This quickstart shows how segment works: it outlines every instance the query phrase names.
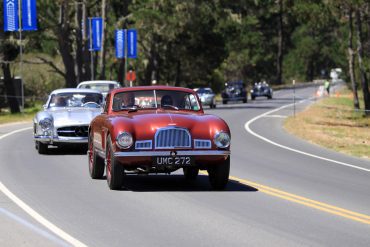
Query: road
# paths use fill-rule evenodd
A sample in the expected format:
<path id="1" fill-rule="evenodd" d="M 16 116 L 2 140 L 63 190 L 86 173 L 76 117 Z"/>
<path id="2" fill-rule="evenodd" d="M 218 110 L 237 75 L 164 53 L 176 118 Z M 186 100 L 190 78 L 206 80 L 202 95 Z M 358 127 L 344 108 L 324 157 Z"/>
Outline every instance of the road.
<path id="1" fill-rule="evenodd" d="M 105 180 L 93 180 L 89 178 L 86 154 L 79 150 L 54 150 L 50 155 L 39 155 L 34 148 L 31 129 L 29 124 L 8 125 L 0 127 L 0 186 L 0 246 L 7 246 L 181 246 L 370 246 L 370 161 L 340 154 L 308 143 L 286 133 L 282 127 L 283 120 L 294 112 L 294 106 L 283 107 L 293 102 L 292 89 L 276 91 L 273 100 L 258 98 L 245 104 L 218 105 L 217 109 L 206 109 L 207 113 L 218 115 L 225 119 L 231 128 L 232 136 L 231 180 L 225 191 L 215 192 L 210 189 L 207 175 L 201 174 L 196 182 L 190 183 L 183 178 L 181 170 L 171 175 L 129 176 L 122 191 L 109 191 Z M 296 89 L 295 99 L 300 103 L 295 106 L 296 111 L 301 111 L 313 101 L 314 88 Z"/>

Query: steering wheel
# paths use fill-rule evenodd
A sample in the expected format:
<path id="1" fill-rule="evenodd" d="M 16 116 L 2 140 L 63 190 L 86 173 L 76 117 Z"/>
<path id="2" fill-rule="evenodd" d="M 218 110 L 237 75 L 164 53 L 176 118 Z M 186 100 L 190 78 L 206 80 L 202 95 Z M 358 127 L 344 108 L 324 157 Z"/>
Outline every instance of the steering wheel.
<path id="1" fill-rule="evenodd" d="M 95 108 L 99 108 L 100 106 L 98 103 L 94 102 L 87 102 L 83 104 L 82 103 L 82 107 L 88 107 Z"/>

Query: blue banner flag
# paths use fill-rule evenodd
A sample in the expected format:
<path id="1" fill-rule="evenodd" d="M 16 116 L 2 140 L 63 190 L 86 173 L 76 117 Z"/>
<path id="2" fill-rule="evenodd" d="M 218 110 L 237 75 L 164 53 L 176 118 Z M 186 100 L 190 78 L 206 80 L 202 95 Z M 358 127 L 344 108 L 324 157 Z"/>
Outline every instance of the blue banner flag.
<path id="1" fill-rule="evenodd" d="M 116 57 L 117 58 L 122 58 L 126 55 L 124 54 L 125 50 L 125 30 L 121 30 L 116 30 L 115 33 L 115 47 L 116 53 L 115 51 Z"/>
<path id="2" fill-rule="evenodd" d="M 137 30 L 133 29 L 129 29 L 131 30 L 127 30 L 127 57 L 130 58 L 137 58 Z"/>
<path id="3" fill-rule="evenodd" d="M 4 0 L 3 3 L 4 24 L 4 31 L 18 31 L 19 27 L 18 12 L 19 11 L 18 0 Z"/>
<path id="4" fill-rule="evenodd" d="M 36 0 L 22 0 L 22 30 L 25 31 L 32 31 L 37 30 L 37 21 L 36 4 Z"/>
<path id="5" fill-rule="evenodd" d="M 92 41 L 92 44 L 90 44 L 90 50 L 95 51 L 100 51 L 102 47 L 101 48 L 102 42 L 102 30 L 103 21 L 101 17 L 95 17 L 90 19 L 91 27 L 90 41 Z"/>

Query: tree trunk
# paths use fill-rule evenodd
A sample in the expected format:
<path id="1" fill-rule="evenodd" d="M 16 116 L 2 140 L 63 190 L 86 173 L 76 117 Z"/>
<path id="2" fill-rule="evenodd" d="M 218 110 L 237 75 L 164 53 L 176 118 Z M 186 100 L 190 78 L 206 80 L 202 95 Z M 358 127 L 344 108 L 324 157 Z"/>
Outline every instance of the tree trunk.
<path id="1" fill-rule="evenodd" d="M 181 62 L 179 59 L 177 62 L 176 70 L 175 85 L 176 86 L 180 86 L 181 84 Z"/>
<path id="2" fill-rule="evenodd" d="M 75 61 L 72 55 L 73 48 L 72 47 L 72 41 L 70 37 L 71 29 L 69 19 L 69 5 L 67 0 L 65 0 L 61 6 L 61 22 L 57 29 L 56 35 L 57 37 L 59 48 L 65 68 L 65 74 L 66 87 L 76 87 L 76 82 L 75 65 Z"/>
<path id="3" fill-rule="evenodd" d="M 282 73 L 283 53 L 283 38 L 284 40 L 283 33 L 283 0 L 278 0 L 278 6 L 279 10 L 278 17 L 278 44 L 277 61 L 277 65 L 276 69 L 277 69 L 276 79 L 276 83 L 278 84 L 282 84 Z"/>
<path id="4" fill-rule="evenodd" d="M 355 77 L 354 66 L 354 60 L 353 41 L 353 24 L 352 9 L 350 6 L 349 13 L 349 28 L 348 47 L 348 55 L 349 71 L 352 88 L 354 104 L 354 108 L 356 109 L 360 109 L 359 104 L 358 96 L 357 92 L 358 88 L 357 87 L 357 83 Z"/>
<path id="5" fill-rule="evenodd" d="M 4 76 L 4 81 L 5 89 L 7 96 L 7 101 L 9 105 L 12 114 L 13 113 L 19 113 L 20 111 L 20 109 L 18 101 L 16 97 L 15 96 L 15 90 L 14 86 L 13 79 L 11 76 L 10 65 L 9 63 L 3 63 L 2 66 L 2 68 Z"/>
<path id="6" fill-rule="evenodd" d="M 77 68 L 77 83 L 79 83 L 84 80 L 83 71 L 83 34 L 82 32 L 86 30 L 81 26 L 85 24 L 83 22 L 82 24 L 83 16 L 83 8 L 86 6 L 81 6 L 79 5 L 83 2 L 80 2 L 82 1 L 76 2 L 76 34 L 75 32 L 76 38 L 76 57 L 75 57 Z"/>
<path id="7" fill-rule="evenodd" d="M 128 86 L 126 85 L 125 84 L 125 80 L 124 76 L 125 70 L 124 72 L 125 68 L 125 58 L 123 59 L 118 59 L 119 63 L 119 66 L 117 78 L 118 82 L 122 85 L 120 86 Z"/>
<path id="8" fill-rule="evenodd" d="M 105 44 L 105 38 L 106 20 L 106 0 L 102 0 L 102 10 L 101 8 L 102 14 L 103 23 L 102 32 L 101 47 L 99 64 L 100 66 L 100 74 L 99 78 L 101 79 L 105 79 L 106 61 L 105 57 L 106 53 Z"/>
<path id="9" fill-rule="evenodd" d="M 363 37 L 362 28 L 361 13 L 359 9 L 356 9 L 356 23 L 357 35 L 358 53 L 359 67 L 360 71 L 361 83 L 363 94 L 364 99 L 365 111 L 366 116 L 370 116 L 370 95 L 367 77 L 366 74 L 365 68 L 363 64 Z"/>

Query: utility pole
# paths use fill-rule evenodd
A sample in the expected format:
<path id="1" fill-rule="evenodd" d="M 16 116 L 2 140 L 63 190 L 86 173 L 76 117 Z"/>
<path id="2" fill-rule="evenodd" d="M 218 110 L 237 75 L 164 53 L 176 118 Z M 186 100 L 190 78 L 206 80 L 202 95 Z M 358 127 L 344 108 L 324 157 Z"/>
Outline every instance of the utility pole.
<path id="1" fill-rule="evenodd" d="M 102 32 L 101 49 L 99 64 L 101 69 L 101 76 L 105 77 L 105 36 L 106 18 L 106 0 L 102 0 L 102 10 L 101 8 L 102 14 L 102 21 L 103 19 Z"/>

